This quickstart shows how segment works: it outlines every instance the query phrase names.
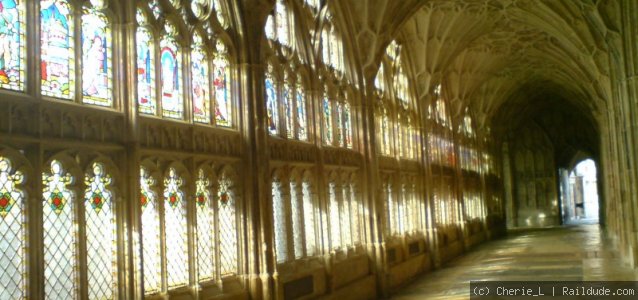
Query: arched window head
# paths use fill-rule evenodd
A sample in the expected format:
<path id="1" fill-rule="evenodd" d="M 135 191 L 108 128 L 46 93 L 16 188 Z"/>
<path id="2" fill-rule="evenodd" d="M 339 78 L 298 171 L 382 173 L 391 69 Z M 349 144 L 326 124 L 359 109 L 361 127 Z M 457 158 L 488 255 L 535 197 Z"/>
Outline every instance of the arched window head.
<path id="1" fill-rule="evenodd" d="M 146 27 L 148 23 L 143 11 L 138 9 L 136 17 L 138 23 L 138 27 L 136 33 L 136 43 L 137 93 L 137 97 L 138 111 L 143 114 L 148 114 L 152 115 L 156 114 L 157 107 L 157 103 L 155 95 L 155 58 L 154 53 L 155 45 L 151 31 Z"/>
<path id="2" fill-rule="evenodd" d="M 85 103 L 108 107 L 112 106 L 112 90 L 111 35 L 106 16 L 102 13 L 94 9 L 85 9 L 82 18 L 82 78 L 83 102 Z"/>
<path id="3" fill-rule="evenodd" d="M 222 40 L 217 40 L 215 47 L 216 51 L 213 62 L 213 79 L 215 103 L 215 122 L 217 126 L 230 127 L 233 125 L 233 103 L 231 95 L 231 77 L 229 55 L 227 47 Z"/>
<path id="4" fill-rule="evenodd" d="M 155 19 L 159 19 L 162 15 L 162 8 L 161 8 L 158 0 L 153 0 L 149 1 L 148 5 L 152 12 Z"/>
<path id="5" fill-rule="evenodd" d="M 200 34 L 196 33 L 193 39 L 193 49 L 191 53 L 191 78 L 192 82 L 191 87 L 191 91 L 193 111 L 193 118 L 195 122 L 202 123 L 210 123 L 210 88 L 208 58 L 204 48 L 205 47 L 203 39 Z"/>
<path id="6" fill-rule="evenodd" d="M 273 41 L 277 42 L 281 45 L 287 47 L 292 47 L 292 25 L 291 20 L 293 19 L 289 17 L 288 9 L 286 4 L 284 0 L 277 0 L 275 5 L 274 12 L 267 19 L 265 27 L 265 33 L 267 38 Z"/>
<path id="7" fill-rule="evenodd" d="M 322 55 L 321 57 L 323 64 L 342 74 L 345 72 L 344 62 L 344 53 L 341 36 L 340 36 L 335 27 L 331 22 L 332 17 L 329 13 L 326 17 L 326 23 L 322 29 L 321 40 L 321 45 Z"/>

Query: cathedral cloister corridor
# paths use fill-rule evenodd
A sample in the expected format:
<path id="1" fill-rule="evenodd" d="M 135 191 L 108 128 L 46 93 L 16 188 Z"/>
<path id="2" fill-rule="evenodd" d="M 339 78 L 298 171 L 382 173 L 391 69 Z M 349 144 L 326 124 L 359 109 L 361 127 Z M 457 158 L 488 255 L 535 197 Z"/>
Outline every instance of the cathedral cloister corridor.
<path id="1" fill-rule="evenodd" d="M 638 269 L 638 1 L 634 0 L 0 0 L 0 300 L 35 299 L 284 300 L 441 299 L 466 298 L 469 279 L 634 280 Z"/>

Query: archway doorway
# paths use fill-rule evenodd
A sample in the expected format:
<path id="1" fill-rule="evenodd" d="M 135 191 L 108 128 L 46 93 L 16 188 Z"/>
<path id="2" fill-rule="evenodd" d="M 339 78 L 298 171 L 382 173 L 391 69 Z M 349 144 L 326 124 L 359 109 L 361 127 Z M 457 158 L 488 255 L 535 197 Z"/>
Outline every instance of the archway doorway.
<path id="1" fill-rule="evenodd" d="M 562 215 L 563 224 L 590 224 L 599 222 L 599 204 L 597 171 L 596 162 L 589 158 L 579 162 L 571 170 L 561 169 L 560 173 L 561 182 L 560 187 L 561 191 Z"/>

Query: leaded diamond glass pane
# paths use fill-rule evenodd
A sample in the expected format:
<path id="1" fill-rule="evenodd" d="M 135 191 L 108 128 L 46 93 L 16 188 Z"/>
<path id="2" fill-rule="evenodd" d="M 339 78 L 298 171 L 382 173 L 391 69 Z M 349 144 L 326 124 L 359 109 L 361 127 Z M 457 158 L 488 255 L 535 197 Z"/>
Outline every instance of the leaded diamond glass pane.
<path id="1" fill-rule="evenodd" d="M 235 274 L 238 268 L 237 257 L 238 247 L 237 249 L 236 204 L 236 200 L 232 191 L 231 190 L 231 182 L 229 178 L 224 176 L 219 180 L 218 199 L 218 207 L 219 225 L 221 268 L 221 275 L 226 275 Z"/>
<path id="2" fill-rule="evenodd" d="M 73 177 L 64 171 L 62 164 L 55 159 L 51 164 L 51 173 L 43 174 L 43 200 L 44 270 L 45 283 L 44 289 L 46 299 L 73 299 L 77 297 L 76 284 L 76 231 L 73 212 L 74 194 L 67 186 L 73 182 Z"/>
<path id="3" fill-rule="evenodd" d="M 211 201 L 210 186 L 210 182 L 201 168 L 196 182 L 197 232 L 198 278 L 201 280 L 210 279 L 214 277 L 214 237 L 213 233 L 214 229 L 214 213 Z"/>
<path id="4" fill-rule="evenodd" d="M 87 260 L 88 290 L 89 299 L 113 299 L 117 288 L 116 275 L 116 232 L 114 212 L 114 208 L 112 200 L 112 195 L 108 188 L 111 183 L 111 176 L 105 173 L 103 165 L 94 162 L 93 167 L 92 174 L 87 174 L 85 181 L 87 188 L 85 192 L 85 209 Z"/>
<path id="5" fill-rule="evenodd" d="M 292 182 L 290 183 L 291 197 L 292 223 L 293 227 L 294 250 L 294 254 L 295 258 L 300 258 L 304 256 L 303 250 L 304 244 L 303 230 L 304 230 L 302 217 L 303 215 L 302 207 L 303 209 L 302 200 L 303 200 L 297 192 L 297 184 Z"/>
<path id="6" fill-rule="evenodd" d="M 166 251 L 166 262 L 168 286 L 170 288 L 184 285 L 188 283 L 188 264 L 187 232 L 186 211 L 186 205 L 182 188 L 183 181 L 177 174 L 175 169 L 171 168 L 167 177 L 164 182 L 165 188 L 164 194 L 165 202 L 164 206 Z"/>
<path id="7" fill-rule="evenodd" d="M 158 206 L 156 194 L 153 192 L 152 188 L 155 183 L 153 179 L 145 168 L 141 168 L 140 184 L 141 190 L 141 208 L 142 214 L 141 218 L 143 261 L 143 276 L 144 290 L 146 294 L 158 293 L 161 289 L 161 273 L 160 228 Z"/>
<path id="8" fill-rule="evenodd" d="M 2 234 L 0 238 L 0 279 L 0 299 L 24 299 L 26 296 L 26 271 L 25 267 L 26 263 L 25 242 L 26 238 L 25 233 L 26 220 L 24 214 L 24 193 L 15 186 L 22 183 L 24 178 L 22 172 L 13 170 L 9 159 L 4 157 L 0 157 L 0 231 Z"/>
<path id="9" fill-rule="evenodd" d="M 340 219 L 344 245 L 348 246 L 352 245 L 351 222 L 350 207 L 349 186 L 344 184 L 342 190 L 342 198 L 341 205 L 342 203 L 341 217 Z"/>
<path id="10" fill-rule="evenodd" d="M 283 262 L 287 260 L 288 256 L 288 250 L 287 252 L 288 245 L 286 231 L 286 218 L 284 202 L 283 197 L 281 191 L 281 183 L 273 180 L 272 184 L 273 218 L 275 241 L 275 246 L 276 256 L 277 262 Z"/>
<path id="11" fill-rule="evenodd" d="M 340 225 L 339 222 L 339 205 L 337 197 L 337 192 L 335 183 L 329 183 L 329 206 L 330 220 L 331 224 L 330 228 L 331 246 L 333 249 L 341 247 Z"/>
<path id="12" fill-rule="evenodd" d="M 315 224 L 314 207 L 314 203 L 309 182 L 304 182 L 302 187 L 303 191 L 303 208 L 305 228 L 306 255 L 311 256 L 316 253 L 316 245 Z"/>

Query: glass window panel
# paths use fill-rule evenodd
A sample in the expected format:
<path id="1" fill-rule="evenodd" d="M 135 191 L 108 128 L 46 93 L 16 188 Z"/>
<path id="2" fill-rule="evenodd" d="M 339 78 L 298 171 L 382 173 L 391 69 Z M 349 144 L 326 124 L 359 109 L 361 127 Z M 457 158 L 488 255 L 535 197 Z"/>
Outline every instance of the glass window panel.
<path id="1" fill-rule="evenodd" d="M 220 24 L 224 28 L 228 28 L 229 24 L 228 18 L 224 12 L 224 11 L 219 0 L 214 0 L 212 1 L 213 5 L 213 8 L 217 19 Z"/>
<path id="2" fill-rule="evenodd" d="M 352 240 L 355 245 L 361 243 L 361 207 L 359 199 L 357 198 L 356 189 L 356 185 L 351 183 L 350 186 L 350 200 L 352 212 Z"/>
<path id="3" fill-rule="evenodd" d="M 74 215 L 74 195 L 68 186 L 73 183 L 74 178 L 64 170 L 61 162 L 55 160 L 51 162 L 50 173 L 43 173 L 43 220 L 44 274 L 45 282 L 44 291 L 46 299 L 73 299 L 77 297 L 76 282 L 77 278 L 76 253 L 76 225 Z"/>
<path id="4" fill-rule="evenodd" d="M 72 99 L 74 90 L 75 67 L 74 56 L 73 16 L 68 2 L 63 0 L 42 0 L 40 13 L 41 21 L 41 84 L 42 94 L 48 96 L 67 99 Z"/>
<path id="5" fill-rule="evenodd" d="M 164 181 L 165 188 L 164 193 L 165 202 L 164 207 L 164 221 L 166 250 L 165 248 L 168 288 L 175 287 L 187 284 L 189 279 L 187 237 L 186 204 L 184 200 L 184 194 L 182 190 L 183 181 L 174 168 L 170 168 L 168 172 L 168 176 Z"/>
<path id="6" fill-rule="evenodd" d="M 24 89 L 25 77 L 26 40 L 25 35 L 26 28 L 25 23 L 25 9 L 23 0 L 7 0 L 2 2 L 2 8 L 0 12 L 0 88 L 20 91 Z"/>
<path id="7" fill-rule="evenodd" d="M 287 75 L 286 76 L 283 84 L 282 95 L 284 104 L 285 116 L 286 130 L 288 138 L 294 138 L 294 128 L 293 124 L 294 124 L 293 92 L 291 84 Z"/>
<path id="8" fill-rule="evenodd" d="M 287 9 L 283 1 L 279 0 L 276 4 L 276 19 L 275 21 L 277 38 L 279 42 L 283 45 L 290 46 L 290 29 L 288 21 L 288 16 Z"/>
<path id="9" fill-rule="evenodd" d="M 314 202 L 312 194 L 311 189 L 310 183 L 304 181 L 302 185 L 303 201 L 303 213 L 305 232 L 306 251 L 306 255 L 311 256 L 316 253 L 316 244 L 315 225 L 314 206 Z"/>
<path id="10" fill-rule="evenodd" d="M 341 102 L 337 102 L 336 105 L 336 118 L 335 122 L 337 127 L 336 129 L 338 136 L 338 143 L 341 148 L 345 145 L 345 133 L 343 125 L 344 121 L 343 120 L 343 105 Z"/>
<path id="11" fill-rule="evenodd" d="M 281 188 L 281 183 L 273 180 L 272 185 L 273 217 L 275 241 L 275 247 L 277 262 L 285 262 L 288 258 L 288 240 L 286 226 L 286 217 L 285 206 Z"/>
<path id="12" fill-rule="evenodd" d="M 26 299 L 27 293 L 27 278 L 26 261 L 27 257 L 26 248 L 26 227 L 25 204 L 25 194 L 18 186 L 24 182 L 24 176 L 21 171 L 15 171 L 12 166 L 11 162 L 8 158 L 0 156 L 0 231 L 3 235 L 0 239 L 0 276 L 0 299 Z"/>
<path id="13" fill-rule="evenodd" d="M 329 185 L 329 216 L 331 224 L 330 228 L 331 246 L 332 249 L 340 248 L 342 244 L 341 240 L 339 210 L 339 203 L 337 197 L 337 189 L 335 183 L 331 182 Z"/>
<path id="14" fill-rule="evenodd" d="M 174 36 L 177 30 L 172 26 L 169 25 L 165 27 L 167 32 L 160 42 L 161 87 L 162 85 L 162 116 L 169 118 L 180 119 L 183 117 L 183 108 L 181 70 L 181 63 L 180 52 Z"/>
<path id="15" fill-rule="evenodd" d="M 155 19 L 159 19 L 162 14 L 162 10 L 160 7 L 158 0 L 151 0 L 148 4 L 155 18 Z"/>
<path id="16" fill-rule="evenodd" d="M 220 232 L 219 233 L 220 238 L 221 274 L 226 275 L 236 274 L 238 267 L 237 255 L 238 251 L 237 238 L 237 226 L 236 211 L 237 203 L 231 187 L 232 182 L 225 174 L 219 179 L 218 196 L 218 211 Z"/>
<path id="17" fill-rule="evenodd" d="M 390 133 L 390 125 L 389 118 L 387 112 L 387 111 L 384 107 L 381 121 L 382 143 L 382 153 L 385 155 L 391 155 Z"/>
<path id="18" fill-rule="evenodd" d="M 191 53 L 191 63 L 192 85 L 193 117 L 195 122 L 202 123 L 210 123 L 210 103 L 209 70 L 207 58 L 203 48 L 201 37 L 197 36 L 196 39 L 197 41 L 194 49 Z"/>
<path id="19" fill-rule="evenodd" d="M 107 18 L 101 13 L 91 9 L 86 9 L 82 18 L 82 64 L 83 68 L 82 72 L 83 98 L 84 103 L 102 106 L 112 106 L 111 59 L 111 48 L 110 31 Z"/>
<path id="20" fill-rule="evenodd" d="M 141 218 L 143 257 L 143 268 L 144 272 L 143 276 L 144 292 L 148 294 L 159 292 L 161 288 L 161 261 L 160 238 L 159 208 L 156 194 L 153 190 L 156 181 L 150 175 L 145 168 L 140 168 L 140 181 L 141 195 L 140 202 L 142 214 Z"/>
<path id="21" fill-rule="evenodd" d="M 151 33 L 146 27 L 138 27 L 136 34 L 137 60 L 137 93 L 138 109 L 140 113 L 154 115 L 156 112 L 156 106 L 155 91 L 154 87 L 155 83 L 154 54 L 154 45 Z M 138 11 L 138 24 L 143 22 L 143 15 Z"/>
<path id="22" fill-rule="evenodd" d="M 352 125 L 351 121 L 352 117 L 351 112 L 351 107 L 350 105 L 347 101 L 344 105 L 343 110 L 343 118 L 344 130 L 345 146 L 350 149 L 353 147 L 352 138 Z"/>
<path id="23" fill-rule="evenodd" d="M 302 84 L 298 81 L 296 92 L 296 103 L 297 115 L 296 122 L 297 136 L 299 140 L 308 140 L 307 129 L 307 125 L 306 102 L 306 96 L 304 88 Z"/>
<path id="24" fill-rule="evenodd" d="M 98 163 L 94 163 L 92 167 L 92 174 L 87 174 L 85 178 L 85 183 L 87 187 L 85 191 L 85 215 L 86 249 L 88 284 L 88 295 L 90 299 L 113 299 L 117 288 L 116 276 L 117 272 L 115 266 L 117 265 L 116 248 L 117 243 L 116 238 L 115 208 L 112 200 L 112 194 L 109 188 L 112 181 L 110 175 L 106 173 L 102 164 Z"/>
<path id="25" fill-rule="evenodd" d="M 266 98 L 268 126 L 269 133 L 272 135 L 276 135 L 278 132 L 278 104 L 276 84 L 274 80 L 272 70 L 272 66 L 269 65 L 265 80 Z"/>
<path id="26" fill-rule="evenodd" d="M 221 126 L 228 127 L 232 126 L 232 105 L 230 79 L 231 80 L 228 56 L 227 47 L 219 40 L 216 45 L 217 52 L 216 52 L 214 60 L 214 81 L 216 108 L 215 115 L 216 125 Z"/>
<path id="27" fill-rule="evenodd" d="M 214 240 L 214 213 L 211 198 L 210 188 L 211 183 L 204 173 L 204 171 L 200 169 L 198 174 L 198 178 L 196 182 L 197 232 L 198 279 L 203 280 L 214 278 L 215 274 Z"/>
<path id="28" fill-rule="evenodd" d="M 341 216 L 339 219 L 341 223 L 340 225 L 342 232 L 343 240 L 343 244 L 347 246 L 351 246 L 352 244 L 351 220 L 350 199 L 349 184 L 343 184 L 341 192 L 342 192 L 341 197 Z"/>
<path id="29" fill-rule="evenodd" d="M 304 256 L 304 241 L 303 204 L 303 195 L 297 192 L 302 192 L 302 187 L 291 181 L 290 185 L 292 220 L 294 255 L 296 259 Z"/>
<path id="30" fill-rule="evenodd" d="M 275 39 L 275 24 L 274 19 L 272 15 L 269 15 L 266 21 L 265 28 L 265 34 L 268 39 L 273 40 Z"/>
<path id="31" fill-rule="evenodd" d="M 323 104 L 323 109 L 324 131 L 324 142 L 329 145 L 333 145 L 333 135 L 332 118 L 332 114 L 331 103 L 327 95 L 324 95 Z"/>

